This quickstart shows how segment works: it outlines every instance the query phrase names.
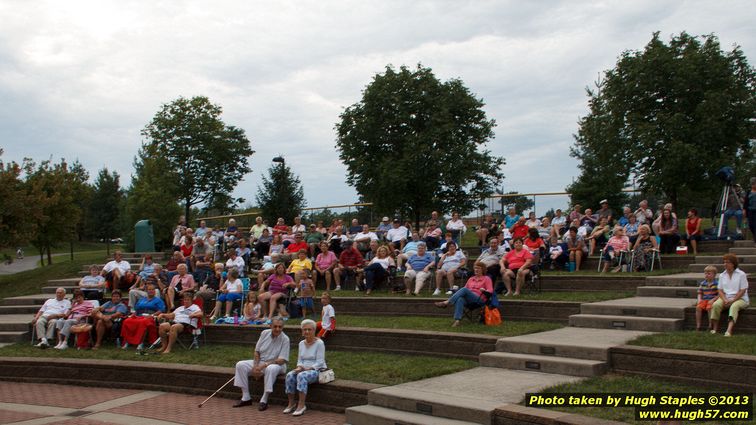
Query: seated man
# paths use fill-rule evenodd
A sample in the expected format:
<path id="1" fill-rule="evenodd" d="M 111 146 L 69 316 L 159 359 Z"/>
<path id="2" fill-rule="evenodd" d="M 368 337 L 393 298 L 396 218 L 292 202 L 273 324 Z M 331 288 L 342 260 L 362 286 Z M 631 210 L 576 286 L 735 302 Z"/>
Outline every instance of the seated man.
<path id="1" fill-rule="evenodd" d="M 381 222 L 378 226 L 376 232 L 377 237 L 378 236 L 379 240 L 386 240 L 386 235 L 388 231 L 392 228 L 392 226 L 389 221 L 389 217 L 383 217 Z"/>
<path id="2" fill-rule="evenodd" d="M 498 238 L 491 238 L 489 242 L 489 247 L 482 250 L 481 254 L 478 258 L 477 261 L 486 267 L 484 274 L 488 276 L 494 285 L 501 273 L 500 262 L 503 257 L 506 253 L 506 251 L 504 247 L 500 245 Z"/>
<path id="3" fill-rule="evenodd" d="M 481 246 L 487 243 L 492 226 L 494 226 L 494 220 L 492 214 L 487 214 L 484 218 L 479 228 L 476 232 L 478 239 L 478 245 Z"/>
<path id="4" fill-rule="evenodd" d="M 139 278 L 144 279 L 148 276 L 153 273 L 154 269 L 154 264 L 153 259 L 151 255 L 146 255 L 142 257 L 142 261 L 139 269 L 138 276 Z"/>
<path id="5" fill-rule="evenodd" d="M 139 278 L 129 289 L 128 294 L 129 301 L 128 305 L 132 307 L 135 306 L 138 300 L 147 296 L 146 287 L 147 284 L 153 284 L 158 290 L 158 296 L 162 295 L 169 284 L 168 275 L 163 269 L 161 265 L 156 263 L 154 266 L 153 272 L 144 279 Z"/>
<path id="6" fill-rule="evenodd" d="M 169 354 L 178 336 L 187 326 L 192 329 L 196 329 L 198 325 L 198 319 L 202 317 L 203 313 L 199 306 L 193 303 L 193 295 L 185 292 L 182 296 L 182 306 L 178 308 L 171 313 L 162 313 L 157 315 L 157 320 L 167 320 L 161 323 L 158 329 L 161 346 L 159 352 L 162 354 Z"/>
<path id="7" fill-rule="evenodd" d="M 369 226 L 370 225 L 364 224 L 362 228 L 360 233 L 355 234 L 353 239 L 356 244 L 358 249 L 364 255 L 369 249 L 370 242 L 374 240 L 378 242 L 378 237 L 376 233 L 370 231 Z"/>
<path id="8" fill-rule="evenodd" d="M 160 298 L 156 296 L 156 288 L 149 283 L 146 287 L 147 297 L 140 299 L 134 307 L 134 314 L 126 318 L 122 321 L 121 337 L 124 342 L 122 349 L 126 349 L 130 345 L 138 345 L 140 351 L 144 345 L 145 335 L 149 344 L 157 339 L 157 327 L 155 321 L 156 315 L 166 311 L 165 303 Z"/>
<path id="9" fill-rule="evenodd" d="M 402 250 L 406 242 L 408 234 L 408 231 L 406 227 L 401 225 L 400 219 L 394 219 L 393 223 L 393 227 L 387 233 L 386 237 L 388 241 L 392 244 L 394 249 Z"/>
<path id="10" fill-rule="evenodd" d="M 94 321 L 94 327 L 97 335 L 95 345 L 91 348 L 95 350 L 99 348 L 106 333 L 111 331 L 115 323 L 119 322 L 120 320 L 128 315 L 129 311 L 128 307 L 121 301 L 121 292 L 117 290 L 112 292 L 111 296 L 111 300 L 94 310 L 92 314 Z M 116 335 L 120 335 L 120 326 L 116 330 Z"/>
<path id="11" fill-rule="evenodd" d="M 522 238 L 515 238 L 513 241 L 513 249 L 506 254 L 502 259 L 500 263 L 500 267 L 502 271 L 502 275 L 507 292 L 505 296 L 513 295 L 518 297 L 525 278 L 530 272 L 530 268 L 533 258 L 529 250 L 525 248 Z M 516 285 L 514 293 L 512 293 L 512 279 L 516 279 Z M 494 291 L 498 294 L 502 292 L 502 288 L 500 286 Z"/>
<path id="12" fill-rule="evenodd" d="M 299 232 L 294 235 L 294 242 L 290 243 L 285 249 L 282 257 L 285 262 L 289 262 L 297 257 L 299 251 L 302 250 L 308 251 L 309 246 L 304 240 L 302 233 Z"/>
<path id="13" fill-rule="evenodd" d="M 397 266 L 400 270 L 405 261 L 410 257 L 417 254 L 419 244 L 421 243 L 425 244 L 427 249 L 428 244 L 420 240 L 418 232 L 412 232 L 411 240 L 405 244 L 403 248 L 401 253 L 397 255 Z"/>
<path id="14" fill-rule="evenodd" d="M 53 339 L 56 327 L 55 325 L 56 321 L 65 317 L 71 307 L 71 302 L 65 298 L 66 292 L 64 288 L 56 288 L 55 297 L 47 300 L 36 314 L 32 322 L 32 326 L 35 326 L 36 334 L 38 338 L 39 342 L 36 346 L 43 349 L 49 347 L 49 340 Z"/>
<path id="15" fill-rule="evenodd" d="M 315 224 L 310 224 L 309 228 L 309 232 L 305 236 L 305 241 L 308 246 L 308 256 L 314 258 L 319 252 L 319 248 L 320 242 L 324 241 L 324 235 L 318 231 Z"/>
<path id="16" fill-rule="evenodd" d="M 80 290 L 83 292 L 85 299 L 92 300 L 101 300 L 103 297 L 106 285 L 105 279 L 100 275 L 98 266 L 94 265 L 89 267 L 90 275 L 83 277 L 78 284 Z"/>
<path id="17" fill-rule="evenodd" d="M 249 377 L 258 380 L 263 377 L 264 391 L 257 410 L 263 411 L 267 409 L 269 396 L 273 391 L 273 385 L 278 376 L 284 374 L 289 357 L 290 343 L 288 336 L 283 333 L 284 320 L 280 317 L 274 317 L 271 321 L 269 329 L 262 332 L 255 347 L 253 360 L 240 361 L 236 363 L 234 385 L 242 390 L 242 398 L 233 407 L 239 407 L 248 406 L 252 404 L 249 388 Z"/>
<path id="18" fill-rule="evenodd" d="M 565 233 L 567 228 L 566 226 L 567 222 L 567 218 L 562 214 L 562 209 L 557 209 L 554 216 L 551 220 L 552 230 L 551 236 L 556 236 L 558 240 L 558 238 Z"/>
<path id="19" fill-rule="evenodd" d="M 355 289 L 359 289 L 359 282 L 362 280 L 360 275 L 364 264 L 364 259 L 360 252 L 354 247 L 352 241 L 343 242 L 345 247 L 339 257 L 339 262 L 334 271 L 334 277 L 337 287 L 341 287 L 342 279 L 346 278 L 347 274 L 351 274 L 355 276 Z"/>
<path id="20" fill-rule="evenodd" d="M 348 229 L 347 232 L 347 237 L 350 239 L 354 240 L 354 238 L 357 234 L 362 232 L 363 230 L 363 226 L 359 224 L 358 219 L 354 219 L 351 221 L 351 225 Z"/>
<path id="21" fill-rule="evenodd" d="M 121 251 L 117 249 L 114 253 L 114 260 L 110 261 L 103 267 L 102 274 L 112 290 L 118 289 L 122 279 L 131 269 L 129 262 L 123 260 Z"/>

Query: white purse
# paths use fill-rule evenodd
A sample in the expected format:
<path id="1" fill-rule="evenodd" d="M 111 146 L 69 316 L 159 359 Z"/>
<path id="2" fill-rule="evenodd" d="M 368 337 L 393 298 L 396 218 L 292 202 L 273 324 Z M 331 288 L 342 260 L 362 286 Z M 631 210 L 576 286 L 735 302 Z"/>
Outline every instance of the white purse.
<path id="1" fill-rule="evenodd" d="M 326 369 L 319 371 L 318 380 L 319 384 L 324 384 L 329 383 L 335 380 L 335 375 L 333 370 L 331 369 Z"/>

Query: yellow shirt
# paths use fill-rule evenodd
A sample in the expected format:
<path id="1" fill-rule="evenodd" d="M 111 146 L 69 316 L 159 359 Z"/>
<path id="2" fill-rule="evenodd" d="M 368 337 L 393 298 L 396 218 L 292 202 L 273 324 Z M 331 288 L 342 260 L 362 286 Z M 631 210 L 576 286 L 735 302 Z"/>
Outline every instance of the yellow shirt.
<path id="1" fill-rule="evenodd" d="M 289 268 L 289 273 L 296 273 L 301 270 L 312 270 L 312 262 L 307 258 L 301 260 L 297 258 L 291 261 Z"/>

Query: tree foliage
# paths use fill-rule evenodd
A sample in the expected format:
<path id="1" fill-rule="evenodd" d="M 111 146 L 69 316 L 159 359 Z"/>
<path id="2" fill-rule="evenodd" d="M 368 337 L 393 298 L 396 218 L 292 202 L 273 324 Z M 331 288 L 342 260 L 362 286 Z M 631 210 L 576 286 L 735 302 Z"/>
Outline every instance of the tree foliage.
<path id="1" fill-rule="evenodd" d="M 26 186 L 22 178 L 23 166 L 13 161 L 6 163 L 0 159 L 0 199 L 3 199 L 0 203 L 0 248 L 21 246 L 34 236 L 36 228 L 36 223 L 33 219 L 32 210 L 35 206 Z M 0 155 L 4 152 L 0 148 Z"/>
<path id="2" fill-rule="evenodd" d="M 280 163 L 272 166 L 268 170 L 268 177 L 263 176 L 262 181 L 262 185 L 258 187 L 258 191 L 256 195 L 258 206 L 262 212 L 262 216 L 266 218 L 271 226 L 275 224 L 275 220 L 281 216 L 291 225 L 294 217 L 300 214 L 305 205 L 303 190 L 300 180 L 285 163 Z"/>
<path id="3" fill-rule="evenodd" d="M 501 197 L 498 202 L 501 206 L 503 210 L 503 214 L 507 214 L 509 208 L 515 208 L 515 211 L 519 214 L 532 208 L 535 204 L 534 200 L 527 196 L 521 195 L 516 196 Z M 505 194 L 513 195 L 519 193 L 515 191 L 510 191 Z"/>
<path id="4" fill-rule="evenodd" d="M 90 217 L 93 235 L 99 239 L 110 239 L 121 236 L 121 223 L 120 214 L 123 194 L 120 187 L 119 180 L 119 176 L 117 172 L 110 173 L 106 167 L 99 171 L 99 172 L 94 184 L 92 199 L 90 206 Z"/>
<path id="5" fill-rule="evenodd" d="M 361 101 L 345 109 L 336 125 L 338 136 L 336 145 L 342 161 L 347 167 L 347 182 L 356 188 L 364 201 L 373 202 L 376 214 L 407 215 L 418 221 L 435 209 L 444 212 L 456 210 L 464 214 L 476 208 L 482 199 L 491 194 L 502 178 L 503 158 L 493 156 L 483 147 L 493 136 L 494 120 L 487 119 L 483 109 L 484 103 L 470 92 L 458 78 L 441 83 L 430 69 L 419 65 L 413 70 L 403 66 L 397 71 L 389 65 L 383 74 L 378 74 L 364 90 Z"/>
<path id="6" fill-rule="evenodd" d="M 623 198 L 618 192 L 632 175 L 643 191 L 661 194 L 672 203 L 713 196 L 722 186 L 713 174 L 724 165 L 740 166 L 750 156 L 752 139 L 756 138 L 756 124 L 753 120 L 756 109 L 756 78 L 741 49 L 737 47 L 726 53 L 721 50 L 717 37 L 710 35 L 694 37 L 683 32 L 665 44 L 656 32 L 643 51 L 627 51 L 622 54 L 615 68 L 607 70 L 595 90 L 588 90 L 590 113 L 581 120 L 572 155 L 580 160 L 580 178 L 567 189 L 571 192 L 573 204 L 596 205 L 598 198 L 608 198 L 615 206 Z"/>
<path id="7" fill-rule="evenodd" d="M 211 200 L 228 202 L 234 200 L 228 196 L 246 173 L 251 171 L 247 158 L 254 153 L 243 129 L 227 125 L 221 120 L 222 108 L 210 102 L 207 97 L 198 96 L 190 99 L 181 97 L 170 103 L 163 105 L 141 133 L 147 140 L 143 147 L 149 147 L 150 153 L 160 158 L 167 168 L 173 171 L 174 183 L 184 207 L 186 218 L 190 220 L 191 207 Z"/>

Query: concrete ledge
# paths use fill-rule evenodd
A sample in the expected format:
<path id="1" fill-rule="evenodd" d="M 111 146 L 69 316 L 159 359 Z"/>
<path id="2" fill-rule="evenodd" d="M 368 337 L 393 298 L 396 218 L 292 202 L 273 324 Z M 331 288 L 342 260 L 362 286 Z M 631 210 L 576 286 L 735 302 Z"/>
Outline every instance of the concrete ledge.
<path id="1" fill-rule="evenodd" d="M 493 413 L 492 424 L 495 425 L 618 425 L 624 423 L 596 418 L 575 414 L 544 409 L 534 408 L 511 404 L 508 404 L 496 409 Z"/>
<path id="2" fill-rule="evenodd" d="M 751 307 L 740 311 L 737 323 L 735 329 L 735 333 L 747 333 L 751 334 L 756 333 L 756 307 L 751 303 Z M 685 308 L 685 316 L 684 329 L 691 330 L 695 330 L 695 307 Z M 723 311 L 720 318 L 720 329 L 724 330 L 726 328 L 728 319 L 727 312 Z M 704 316 L 704 323 L 708 323 L 706 320 L 706 316 Z"/>
<path id="3" fill-rule="evenodd" d="M 234 375 L 234 368 L 145 362 L 69 359 L 0 357 L 0 380 L 88 386 L 99 386 L 117 384 L 119 388 L 123 388 L 173 392 L 208 396 Z M 313 385 L 308 393 L 308 403 L 315 409 L 342 413 L 348 407 L 366 404 L 368 391 L 382 386 L 353 381 L 338 379 L 328 384 Z M 285 404 L 283 375 L 275 385 L 271 400 L 275 403 Z M 240 391 L 231 383 L 215 397 L 234 399 L 240 398 Z M 251 380 L 251 387 L 252 394 L 262 394 L 262 381 Z"/>
<path id="4" fill-rule="evenodd" d="M 709 352 L 623 345 L 610 349 L 610 364 L 612 371 L 619 373 L 645 376 L 676 381 L 688 384 L 703 385 L 749 391 L 756 391 L 756 356 L 730 354 Z"/>
<path id="5" fill-rule="evenodd" d="M 492 335 L 476 335 L 442 332 L 431 332 L 411 330 L 396 330 L 340 327 L 328 340 L 327 345 L 328 349 L 344 350 L 366 350 L 402 354 L 425 355 L 437 357 L 461 358 L 476 361 L 480 352 L 494 351 L 496 343 L 500 337 Z M 254 345 L 262 331 L 268 327 L 258 326 L 208 325 L 207 334 L 208 343 L 223 344 L 239 344 Z M 291 337 L 299 334 L 299 327 L 287 326 L 285 330 Z M 298 343 L 298 338 L 292 338 L 292 345 Z"/>

